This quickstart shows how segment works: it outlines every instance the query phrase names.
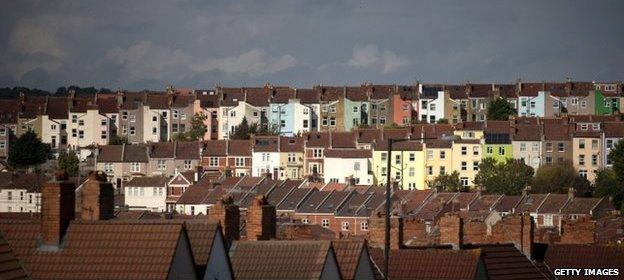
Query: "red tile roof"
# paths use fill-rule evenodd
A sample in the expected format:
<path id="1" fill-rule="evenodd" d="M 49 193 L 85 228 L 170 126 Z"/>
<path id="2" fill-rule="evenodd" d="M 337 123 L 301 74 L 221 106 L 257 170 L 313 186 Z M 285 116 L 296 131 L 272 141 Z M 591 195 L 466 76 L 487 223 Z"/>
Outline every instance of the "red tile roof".
<path id="1" fill-rule="evenodd" d="M 523 279 L 553 279 L 551 274 L 545 275 L 539 268 L 517 249 L 513 245 L 509 244 L 510 245 L 499 245 L 479 246 L 488 276 L 488 279 L 493 280 L 502 279 L 500 280 Z"/>
<path id="2" fill-rule="evenodd" d="M 327 158 L 371 158 L 372 156 L 372 151 L 370 150 L 358 149 L 328 149 L 324 151 L 324 156 Z"/>
<path id="3" fill-rule="evenodd" d="M 421 279 L 477 279 L 477 272 L 480 265 L 483 265 L 480 258 L 481 250 L 426 250 L 404 249 L 390 251 L 389 274 L 389 279 L 414 279 L 414 277 Z M 379 249 L 372 249 L 371 254 L 372 258 L 379 268 L 383 266 L 383 252 Z"/>
<path id="4" fill-rule="evenodd" d="M 620 271 L 624 271 L 624 248 L 617 246 L 587 245 L 561 244 L 549 244 L 545 256 L 544 261 L 551 269 L 556 268 L 590 268 L 599 269 L 612 268 Z M 576 277 L 569 276 L 564 279 L 588 279 L 584 275 Z"/>
<path id="5" fill-rule="evenodd" d="M 8 243 L 0 233 L 0 279 L 12 280 L 25 279 L 30 279 L 22 266 L 20 261 L 16 257 Z"/>
<path id="6" fill-rule="evenodd" d="M 235 279 L 320 279 L 324 270 L 325 264 L 332 250 L 331 242 L 327 241 L 239 241 L 234 243 L 230 250 L 230 256 Z"/>
<path id="7" fill-rule="evenodd" d="M 332 242 L 332 243 L 336 256 L 337 261 L 339 266 L 342 278 L 346 280 L 355 279 L 357 269 L 361 258 L 364 253 L 364 250 L 367 250 L 366 242 L 363 240 L 336 240 Z M 368 260 L 370 264 L 370 259 Z M 370 265 L 372 266 L 372 262 Z"/>

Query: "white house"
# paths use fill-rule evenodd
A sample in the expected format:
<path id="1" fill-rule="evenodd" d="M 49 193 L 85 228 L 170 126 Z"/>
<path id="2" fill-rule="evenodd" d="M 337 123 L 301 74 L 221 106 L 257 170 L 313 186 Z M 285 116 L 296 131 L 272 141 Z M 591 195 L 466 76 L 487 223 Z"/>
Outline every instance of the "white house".
<path id="1" fill-rule="evenodd" d="M 0 212 L 9 212 L 36 213 L 41 211 L 41 185 L 45 180 L 45 178 L 39 174 L 30 173 L 26 174 L 20 174 L 9 172 L 0 172 Z"/>
<path id="2" fill-rule="evenodd" d="M 439 120 L 445 118 L 445 103 L 449 100 L 448 93 L 440 89 L 436 92 L 427 92 L 423 93 L 421 87 L 421 98 L 414 101 L 415 105 L 416 111 L 419 112 L 418 116 L 418 120 L 430 123 L 435 123 Z"/>
<path id="3" fill-rule="evenodd" d="M 355 184 L 373 184 L 373 177 L 371 168 L 372 154 L 372 150 L 352 149 L 326 149 L 324 152 L 324 167 L 325 165 L 324 179 L 325 183 L 333 182 L 342 183 L 349 183 L 348 179 L 352 178 Z"/>
<path id="4" fill-rule="evenodd" d="M 125 184 L 124 183 L 125 205 L 132 210 L 147 210 L 155 212 L 164 212 L 166 208 L 166 204 L 167 186 L 168 178 L 161 176 L 155 176 L 151 177 L 135 177 Z"/>
<path id="5" fill-rule="evenodd" d="M 253 139 L 252 146 L 252 176 L 256 177 L 260 177 L 267 173 L 272 173 L 273 178 L 277 180 L 280 172 L 280 158 L 279 137 L 271 136 L 265 136 L 263 137 L 257 137 Z"/>

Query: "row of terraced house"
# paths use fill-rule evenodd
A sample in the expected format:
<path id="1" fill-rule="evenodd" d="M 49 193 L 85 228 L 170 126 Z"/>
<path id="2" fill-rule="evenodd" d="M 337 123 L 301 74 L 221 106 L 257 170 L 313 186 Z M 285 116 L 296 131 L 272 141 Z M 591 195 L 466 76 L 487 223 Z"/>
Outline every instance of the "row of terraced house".
<path id="1" fill-rule="evenodd" d="M 208 116 L 204 121 L 208 129 L 203 140 L 227 139 L 243 119 L 287 136 L 308 132 L 325 131 L 347 132 L 362 126 L 377 128 L 393 124 L 406 125 L 422 122 L 435 123 L 443 119 L 453 124 L 470 121 L 486 121 L 489 102 L 496 98 L 504 98 L 516 108 L 519 117 L 558 117 L 566 115 L 609 115 L 619 112 L 622 102 L 622 83 L 578 82 L 572 81 L 548 83 L 518 82 L 511 84 L 475 84 L 453 85 L 416 83 L 412 85 L 385 85 L 363 84 L 359 86 L 315 86 L 309 89 L 301 89 L 285 86 L 242 87 L 236 88 L 217 86 L 212 89 L 175 89 L 169 86 L 165 92 L 134 92 L 98 93 L 91 95 L 71 93 L 65 96 L 21 96 L 17 99 L 0 101 L 0 157 L 7 157 L 9 130 L 18 136 L 28 130 L 34 130 L 43 141 L 57 150 L 69 148 L 80 150 L 83 157 L 90 155 L 92 150 L 82 148 L 107 144 L 114 135 L 126 137 L 130 143 L 169 141 L 178 133 L 190 130 L 192 117 L 197 114 Z"/>

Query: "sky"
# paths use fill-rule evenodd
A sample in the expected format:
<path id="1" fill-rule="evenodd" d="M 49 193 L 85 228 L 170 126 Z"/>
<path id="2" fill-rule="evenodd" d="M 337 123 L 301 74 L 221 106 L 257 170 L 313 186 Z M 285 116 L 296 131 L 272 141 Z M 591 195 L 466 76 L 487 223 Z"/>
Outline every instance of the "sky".
<path id="1" fill-rule="evenodd" d="M 562 81 L 568 78 L 587 81 L 607 81 L 624 80 L 624 1 L 475 1 L 384 1 L 61 1 L 25 1 L 1 0 L 0 5 L 0 86 L 26 86 L 50 90 L 69 85 L 104 87 L 111 89 L 141 90 L 145 89 L 162 90 L 168 85 L 181 88 L 209 88 L 219 84 L 230 86 L 261 86 L 267 83 L 305 88 L 315 85 L 358 85 L 367 81 L 380 84 L 445 83 L 539 81 Z"/>

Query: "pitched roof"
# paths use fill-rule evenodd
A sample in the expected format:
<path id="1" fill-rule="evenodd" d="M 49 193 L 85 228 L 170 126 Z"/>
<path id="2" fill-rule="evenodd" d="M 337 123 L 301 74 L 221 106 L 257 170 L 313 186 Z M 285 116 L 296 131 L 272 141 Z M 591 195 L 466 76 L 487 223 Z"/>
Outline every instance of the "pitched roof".
<path id="1" fill-rule="evenodd" d="M 515 132 L 513 135 L 513 140 L 516 141 L 540 141 L 541 139 L 541 126 L 539 125 L 519 125 L 515 126 Z"/>
<path id="2" fill-rule="evenodd" d="M 16 257 L 8 243 L 0 233 L 0 279 L 12 280 L 25 279 L 30 279 L 22 266 L 20 262 Z"/>
<path id="3" fill-rule="evenodd" d="M 253 138 L 253 151 L 256 152 L 278 152 L 278 139 L 280 139 L 276 136 L 258 136 Z"/>
<path id="4" fill-rule="evenodd" d="M 619 269 L 620 273 L 624 270 L 624 248 L 617 246 L 591 245 L 561 244 L 549 244 L 543 261 L 551 268 L 588 268 L 601 269 L 608 268 Z M 566 279 L 587 279 L 587 276 L 580 276 L 578 277 L 566 277 Z"/>
<path id="5" fill-rule="evenodd" d="M 332 243 L 340 270 L 342 278 L 346 280 L 355 279 L 355 275 L 359 265 L 360 259 L 363 254 L 363 250 L 367 249 L 365 240 L 336 240 L 332 242 Z"/>
<path id="6" fill-rule="evenodd" d="M 151 143 L 149 144 L 150 152 L 150 157 L 153 158 L 174 158 L 175 152 L 175 146 L 174 142 L 154 142 L 156 143 Z"/>
<path id="7" fill-rule="evenodd" d="M 318 148 L 329 147 L 330 142 L 329 137 L 329 133 L 325 132 L 308 132 L 304 137 L 306 140 L 306 147 L 311 148 L 315 147 Z"/>
<path id="8" fill-rule="evenodd" d="M 219 223 L 210 221 L 203 219 L 194 219 L 192 220 L 185 221 L 185 225 L 194 259 L 196 265 L 205 266 L 207 265 L 213 245 L 214 241 L 216 240 L 215 235 L 221 233 Z"/>
<path id="9" fill-rule="evenodd" d="M 610 138 L 623 138 L 624 136 L 624 124 L 620 122 L 606 122 L 602 124 L 603 126 L 603 130 L 605 134 L 605 137 Z"/>
<path id="10" fill-rule="evenodd" d="M 372 156 L 372 151 L 367 149 L 328 149 L 324 151 L 324 156 L 327 158 L 371 158 Z"/>
<path id="11" fill-rule="evenodd" d="M 477 279 L 477 273 L 481 258 L 481 250 L 425 250 L 404 249 L 400 250 L 390 250 L 389 273 L 389 279 L 412 279 L 416 276 L 421 279 Z M 381 249 L 371 249 L 371 257 L 380 268 L 383 264 L 383 253 Z"/>
<path id="12" fill-rule="evenodd" d="M 596 207 L 604 198 L 577 197 L 575 197 L 567 203 L 563 209 L 561 209 L 561 214 L 585 214 L 589 215 L 595 206 Z"/>
<path id="13" fill-rule="evenodd" d="M 274 205 L 277 206 L 291 191 L 299 186 L 302 182 L 301 180 L 293 180 L 287 179 L 283 184 L 279 185 L 268 195 L 267 200 L 270 205 Z"/>
<path id="14" fill-rule="evenodd" d="M 543 83 L 522 83 L 518 86 L 520 87 L 519 96 L 537 96 L 539 91 L 543 91 Z"/>
<path id="15" fill-rule="evenodd" d="M 147 162 L 149 161 L 148 154 L 148 150 L 146 146 L 147 145 L 140 144 L 138 145 L 124 145 L 123 160 L 125 162 Z"/>
<path id="16" fill-rule="evenodd" d="M 0 172 L 0 189 L 24 189 L 30 192 L 40 192 L 42 184 L 49 179 L 46 175 L 39 173 L 25 173 L 27 174 L 8 172 Z"/>
<path id="17" fill-rule="evenodd" d="M 295 210 L 301 202 L 305 199 L 312 193 L 318 192 L 318 189 L 314 188 L 296 188 L 289 193 L 282 201 L 278 206 L 277 204 L 277 210 L 287 211 L 291 211 Z"/>
<path id="18" fill-rule="evenodd" d="M 307 198 L 306 200 L 302 202 L 300 206 L 297 210 L 298 213 L 315 213 L 317 208 L 318 208 L 323 201 L 333 192 L 330 191 L 313 191 Z"/>
<path id="19" fill-rule="evenodd" d="M 167 183 L 169 180 L 169 178 L 162 176 L 147 176 L 143 177 L 133 177 L 131 180 L 124 184 L 124 187 L 164 187 Z"/>
<path id="20" fill-rule="evenodd" d="M 235 279 L 320 279 L 327 260 L 332 249 L 330 241 L 283 241 L 238 241 L 234 243 L 230 250 L 230 257 Z"/>
<path id="21" fill-rule="evenodd" d="M 559 213 L 559 212 L 569 199 L 567 194 L 557 194 L 549 193 L 542 204 L 537 210 L 537 213 L 554 213 L 552 214 Z"/>
<path id="22" fill-rule="evenodd" d="M 297 89 L 296 93 L 296 97 L 300 100 L 301 104 L 318 104 L 320 100 L 319 97 L 319 91 L 318 91 L 314 89 Z"/>
<path id="23" fill-rule="evenodd" d="M 357 143 L 357 135 L 359 135 L 355 132 L 333 132 L 329 135 L 331 135 L 331 147 L 334 148 L 355 148 Z"/>
<path id="24" fill-rule="evenodd" d="M 190 142 L 183 141 L 179 141 L 177 142 L 173 142 L 175 143 L 176 151 L 175 155 L 176 159 L 200 159 L 201 157 L 201 147 L 202 143 L 197 141 L 188 141 Z"/>
<path id="25" fill-rule="evenodd" d="M 229 140 L 229 147 L 228 154 L 234 156 L 244 156 L 251 157 L 252 155 L 252 141 L 250 140 Z"/>
<path id="26" fill-rule="evenodd" d="M 540 205 L 544 200 L 546 198 L 546 194 L 529 194 L 525 196 L 524 196 L 520 202 L 516 205 L 515 212 L 519 213 L 530 212 L 535 212 Z"/>
<path id="27" fill-rule="evenodd" d="M 220 95 L 213 90 L 196 90 L 197 94 L 197 98 L 200 102 L 200 106 L 203 108 L 218 108 L 219 106 L 219 101 L 221 97 Z"/>
<path id="28" fill-rule="evenodd" d="M 332 191 L 330 195 L 324 200 L 322 204 L 318 206 L 315 212 L 316 213 L 334 213 L 338 210 L 341 205 L 342 202 L 349 196 L 350 192 L 345 190 L 343 191 Z"/>
<path id="29" fill-rule="evenodd" d="M 203 156 L 227 156 L 227 149 L 228 145 L 227 140 L 207 140 L 209 141 L 205 141 L 204 145 Z"/>
<path id="30" fill-rule="evenodd" d="M 280 152 L 304 152 L 304 138 L 300 137 L 286 137 L 280 136 Z"/>
<path id="31" fill-rule="evenodd" d="M 506 244 L 502 245 L 491 245 L 481 246 L 477 247 L 481 250 L 484 264 L 488 275 L 488 279 L 492 280 L 503 279 L 507 280 L 516 279 L 551 279 L 553 275 L 544 275 L 537 266 L 519 251 L 511 244 Z"/>
<path id="32" fill-rule="evenodd" d="M 99 146 L 98 159 L 97 157 L 98 162 L 121 162 L 123 161 L 122 156 L 123 146 L 121 145 L 102 145 L 104 146 Z"/>

